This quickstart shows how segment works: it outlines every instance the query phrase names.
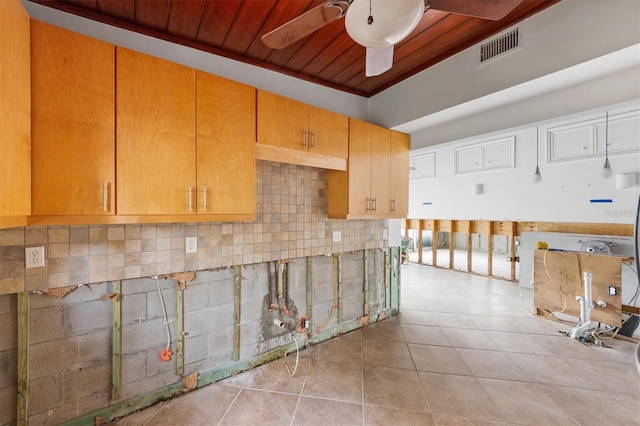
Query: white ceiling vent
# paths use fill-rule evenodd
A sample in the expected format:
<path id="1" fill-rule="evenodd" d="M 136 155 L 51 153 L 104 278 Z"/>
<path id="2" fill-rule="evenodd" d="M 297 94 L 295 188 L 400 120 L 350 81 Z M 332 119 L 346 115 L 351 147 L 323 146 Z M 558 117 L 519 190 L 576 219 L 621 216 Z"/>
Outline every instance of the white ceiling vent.
<path id="1" fill-rule="evenodd" d="M 519 29 L 516 28 L 496 38 L 481 45 L 479 50 L 480 58 L 480 63 L 486 62 L 488 60 L 512 50 L 518 47 L 520 42 Z"/>

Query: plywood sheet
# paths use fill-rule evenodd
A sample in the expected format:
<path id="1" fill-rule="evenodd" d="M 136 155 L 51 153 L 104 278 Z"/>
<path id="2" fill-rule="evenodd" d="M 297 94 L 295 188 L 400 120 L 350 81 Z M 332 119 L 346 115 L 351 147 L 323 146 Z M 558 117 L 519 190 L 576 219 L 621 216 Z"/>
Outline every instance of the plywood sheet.
<path id="1" fill-rule="evenodd" d="M 592 272 L 592 296 L 594 303 L 601 300 L 608 304 L 604 309 L 596 305 L 591 314 L 591 320 L 617 326 L 621 326 L 621 264 L 626 258 L 569 251 L 556 251 L 534 250 L 534 305 L 536 309 L 543 309 L 555 312 L 562 311 L 566 299 L 566 306 L 564 313 L 575 316 L 580 316 L 580 308 L 576 296 L 584 296 L 583 272 Z M 613 296 L 609 295 L 609 286 L 616 286 L 618 295 Z"/>

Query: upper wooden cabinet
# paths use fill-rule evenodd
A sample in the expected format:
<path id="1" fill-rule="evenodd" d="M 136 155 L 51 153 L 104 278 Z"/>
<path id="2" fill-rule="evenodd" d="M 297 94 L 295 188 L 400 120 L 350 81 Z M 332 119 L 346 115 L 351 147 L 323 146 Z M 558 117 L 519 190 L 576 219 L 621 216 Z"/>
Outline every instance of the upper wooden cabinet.
<path id="1" fill-rule="evenodd" d="M 258 106 L 257 129 L 258 155 L 262 159 L 314 166 L 332 169 L 345 170 L 346 164 L 345 160 L 348 156 L 348 136 L 349 120 L 346 116 L 309 105 L 268 92 L 258 90 Z"/>
<path id="2" fill-rule="evenodd" d="M 256 174 L 255 146 L 256 110 L 256 89 L 233 81 L 201 72 L 197 72 L 197 149 L 198 213 L 209 214 L 244 214 L 255 215 L 256 207 Z"/>
<path id="3" fill-rule="evenodd" d="M 390 213 L 404 217 L 408 214 L 409 160 L 410 144 L 410 135 L 391 130 L 390 134 L 391 138 L 390 151 Z"/>
<path id="4" fill-rule="evenodd" d="M 115 47 L 110 44 L 37 21 L 32 21 L 31 30 L 32 54 L 32 215 L 111 215 L 115 213 Z"/>
<path id="5" fill-rule="evenodd" d="M 195 70 L 134 51 L 118 47 L 117 52 L 117 202 L 118 215 L 179 215 L 196 213 L 196 124 L 195 109 L 196 99 Z"/>
<path id="6" fill-rule="evenodd" d="M 30 214 L 31 204 L 31 167 L 31 131 L 30 118 L 31 112 L 30 67 L 29 48 L 30 50 L 29 17 L 19 0 L 2 0 L 0 4 L 0 73 L 0 228 L 5 227 L 23 226 L 26 222 L 26 216 Z"/>
<path id="7" fill-rule="evenodd" d="M 352 118 L 350 122 L 349 135 L 349 155 L 347 172 L 329 170 L 328 183 L 328 217 L 337 219 L 400 218 L 406 217 L 408 192 L 408 163 L 409 141 L 408 136 L 368 123 Z"/>

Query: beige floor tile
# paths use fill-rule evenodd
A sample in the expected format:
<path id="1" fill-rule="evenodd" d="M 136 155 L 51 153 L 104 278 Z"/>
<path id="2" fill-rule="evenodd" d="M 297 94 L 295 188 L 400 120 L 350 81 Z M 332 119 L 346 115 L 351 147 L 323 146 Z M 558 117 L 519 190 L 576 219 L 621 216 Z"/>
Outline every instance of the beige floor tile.
<path id="1" fill-rule="evenodd" d="M 437 324 L 431 313 L 424 311 L 420 311 L 406 310 L 401 312 L 397 315 L 398 321 L 402 324 L 427 325 L 436 326 Z"/>
<path id="2" fill-rule="evenodd" d="M 313 360 L 302 393 L 302 395 L 345 401 L 362 403 L 362 369 L 360 364 L 332 362 Z"/>
<path id="3" fill-rule="evenodd" d="M 370 405 L 364 404 L 364 425 L 367 426 L 414 425 L 427 426 L 431 426 L 435 424 L 431 414 L 425 412 L 413 411 L 402 409 Z"/>
<path id="4" fill-rule="evenodd" d="M 475 349 L 456 349 L 459 355 L 475 377 L 481 377 L 511 380 L 526 381 L 532 381 L 532 378 L 504 353 L 499 351 L 491 351 Z"/>
<path id="5" fill-rule="evenodd" d="M 244 384 L 245 388 L 275 391 L 296 394 L 300 393 L 304 384 L 307 372 L 311 363 L 310 359 L 299 359 L 298 367 L 292 378 L 289 372 L 294 373 L 295 363 L 295 355 L 291 355 L 263 365 L 254 370 L 253 374 L 249 375 Z M 285 367 L 288 366 L 289 370 Z"/>
<path id="6" fill-rule="evenodd" d="M 471 329 L 478 329 L 477 325 L 472 321 L 472 317 L 464 314 L 460 314 L 437 312 L 431 312 L 433 317 L 436 322 L 438 326 L 443 327 L 466 328 Z"/>
<path id="7" fill-rule="evenodd" d="M 363 339 L 362 343 L 363 357 L 364 365 L 375 365 L 398 368 L 411 369 L 415 368 L 413 360 L 406 343 L 398 342 L 386 342 L 382 345 L 380 340 L 373 340 Z"/>
<path id="8" fill-rule="evenodd" d="M 419 377 L 425 392 L 432 413 L 445 414 L 489 420 L 503 420 L 502 416 L 478 382 L 474 377 L 435 373 L 419 372 Z"/>
<path id="9" fill-rule="evenodd" d="M 369 339 L 400 342 L 404 342 L 404 338 L 399 324 L 395 318 L 390 318 L 390 319 L 372 324 L 362 329 L 361 328 L 362 338 L 365 339 Z"/>
<path id="10" fill-rule="evenodd" d="M 441 328 L 442 331 L 452 346 L 458 348 L 472 348 L 476 349 L 499 350 L 498 346 L 481 330 L 450 328 Z"/>
<path id="11" fill-rule="evenodd" d="M 341 425 L 348 426 L 363 425 L 363 407 L 361 403 L 356 404 L 352 403 L 315 398 L 305 397 L 301 397 L 293 420 L 292 425 L 303 425 L 316 426 L 321 424 L 328 425 Z"/>
<path id="12" fill-rule="evenodd" d="M 436 425 L 439 426 L 501 426 L 508 425 L 507 423 L 471 418 L 438 414 L 432 414 L 432 415 Z"/>
<path id="13" fill-rule="evenodd" d="M 635 397 L 635 403 L 631 405 L 625 404 L 604 392 L 561 386 L 549 386 L 547 390 L 550 396 L 560 403 L 571 416 L 581 425 L 591 425 L 598 426 L 607 424 L 621 426 L 637 426 L 640 422 L 640 398 Z"/>
<path id="14" fill-rule="evenodd" d="M 471 375 L 472 373 L 460 357 L 454 348 L 450 347 L 443 347 L 424 345 L 409 344 L 409 349 L 417 370 L 424 371 L 465 375 Z"/>
<path id="15" fill-rule="evenodd" d="M 247 425 L 251 424 L 270 425 L 279 425 L 288 424 L 292 421 L 298 400 L 298 396 L 273 392 L 269 392 L 247 389 L 243 389 L 220 422 L 221 425 Z"/>
<path id="16" fill-rule="evenodd" d="M 442 329 L 438 327 L 406 324 L 401 325 L 401 326 L 405 339 L 407 343 L 424 344 L 443 346 L 451 346 Z"/>
<path id="17" fill-rule="evenodd" d="M 317 360 L 354 363 L 360 365 L 362 361 L 361 349 L 362 343 L 362 339 L 350 338 L 345 336 L 341 336 L 315 346 L 312 358 Z"/>
<path id="18" fill-rule="evenodd" d="M 364 403 L 369 404 L 420 411 L 428 411 L 429 409 L 427 401 L 416 371 L 392 368 L 371 366 L 365 366 L 363 369 L 364 391 Z"/>
<path id="19" fill-rule="evenodd" d="M 528 354 L 509 353 L 508 357 L 512 359 L 520 368 L 528 374 L 533 382 L 549 384 L 582 387 L 588 387 L 588 381 L 584 375 L 584 371 L 576 367 L 569 359 L 565 359 L 555 356 Z"/>
<path id="20" fill-rule="evenodd" d="M 552 355 L 553 353 L 546 345 L 542 345 L 538 340 L 540 336 L 526 334 L 518 332 L 498 331 L 491 331 L 483 330 L 484 334 L 501 350 L 507 352 L 525 353 L 547 355 Z M 543 336 L 546 338 L 552 338 L 552 336 Z"/>
<path id="21" fill-rule="evenodd" d="M 588 380 L 586 388 L 608 391 L 640 395 L 640 380 L 635 365 L 623 363 L 595 361 L 591 360 L 573 359 L 570 362 L 572 366 L 584 373 Z"/>
<path id="22" fill-rule="evenodd" d="M 561 404 L 557 402 L 546 392 L 547 386 L 539 384 L 480 378 L 479 382 L 502 414 L 506 422 L 538 426 L 543 425 L 573 425 L 577 424 L 564 409 Z"/>

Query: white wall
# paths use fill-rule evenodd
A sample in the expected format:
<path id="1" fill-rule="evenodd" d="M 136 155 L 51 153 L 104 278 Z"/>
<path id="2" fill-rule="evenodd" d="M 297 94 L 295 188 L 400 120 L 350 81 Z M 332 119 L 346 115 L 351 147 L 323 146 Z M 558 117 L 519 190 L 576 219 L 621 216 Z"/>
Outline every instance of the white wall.
<path id="1" fill-rule="evenodd" d="M 612 223 L 633 223 L 640 189 L 638 185 L 623 189 L 615 189 L 615 177 L 603 178 L 601 173 L 604 160 L 603 156 L 587 159 L 548 164 L 546 158 L 546 144 L 544 132 L 540 130 L 539 153 L 539 162 L 543 180 L 539 183 L 533 182 L 536 163 L 536 125 L 542 127 L 555 121 L 549 121 L 489 134 L 413 151 L 411 158 L 430 152 L 435 152 L 435 178 L 410 180 L 409 218 L 433 218 L 454 219 Z M 515 157 L 515 168 L 500 170 L 454 174 L 454 148 L 514 135 L 516 140 Z M 610 160 L 614 173 L 640 173 L 640 151 L 629 154 L 610 154 Z M 473 184 L 483 184 L 484 195 L 472 196 Z M 590 199 L 612 199 L 613 203 L 600 204 L 589 202 Z M 636 108 L 640 101 L 624 105 L 623 109 Z M 578 115 L 569 117 L 558 117 L 555 122 L 582 116 Z M 610 111 L 620 110 L 621 105 L 608 107 Z M 595 113 L 590 111 L 581 114 L 586 116 Z M 425 201 L 433 204 L 424 205 Z"/>

